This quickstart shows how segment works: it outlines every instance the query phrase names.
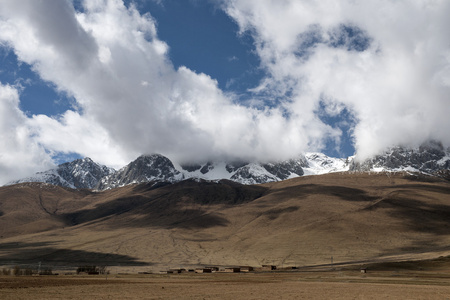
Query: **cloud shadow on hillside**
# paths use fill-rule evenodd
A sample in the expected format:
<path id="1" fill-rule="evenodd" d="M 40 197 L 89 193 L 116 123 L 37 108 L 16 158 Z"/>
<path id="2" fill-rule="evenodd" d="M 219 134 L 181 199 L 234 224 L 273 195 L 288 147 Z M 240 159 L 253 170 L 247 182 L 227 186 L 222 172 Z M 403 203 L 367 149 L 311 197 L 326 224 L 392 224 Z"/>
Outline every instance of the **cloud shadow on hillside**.
<path id="1" fill-rule="evenodd" d="M 447 186 L 440 186 L 425 184 L 406 184 L 402 185 L 396 185 L 394 186 L 397 189 L 407 189 L 409 190 L 414 189 L 419 190 L 425 192 L 431 192 L 450 195 L 450 186 L 446 187 Z M 393 186 L 383 186 L 379 188 L 393 189 Z"/>
<path id="2" fill-rule="evenodd" d="M 178 203 L 172 203 L 169 201 L 156 201 L 152 199 L 137 197 L 130 198 L 122 198 L 110 201 L 99 205 L 93 209 L 80 211 L 64 215 L 64 216 L 72 225 L 76 225 L 91 222 L 107 221 L 114 218 L 113 222 L 106 223 L 113 228 L 128 227 L 141 227 L 176 228 L 206 228 L 218 226 L 226 226 L 229 222 L 228 220 L 216 213 L 209 213 L 200 207 L 192 208 L 188 208 L 184 207 Z"/>
<path id="3" fill-rule="evenodd" d="M 77 266 L 85 264 L 97 265 L 120 266 L 146 266 L 151 265 L 150 263 L 142 262 L 130 256 L 125 255 L 97 252 L 93 252 L 80 250 L 62 249 L 53 246 L 57 243 L 51 242 L 28 243 L 22 242 L 13 242 L 11 243 L 4 243 L 0 244 L 0 264 L 22 264 L 42 262 L 42 263 L 65 266 Z"/>
<path id="4" fill-rule="evenodd" d="M 296 186 L 284 188 L 276 191 L 276 194 L 282 197 L 297 197 L 299 198 L 306 197 L 313 194 L 319 194 L 321 195 L 338 197 L 343 200 L 350 201 L 373 201 L 378 199 L 378 197 L 371 196 L 363 190 L 359 189 L 340 186 L 332 186 L 317 184 L 305 184 Z"/>
<path id="5" fill-rule="evenodd" d="M 400 253 L 404 255 L 405 254 L 421 254 L 441 252 L 446 252 L 450 251 L 450 246 L 446 245 L 442 245 L 428 240 L 413 240 L 409 245 L 405 245 L 400 247 L 388 249 L 384 250 L 380 255 L 381 257 L 395 255 Z"/>
<path id="6" fill-rule="evenodd" d="M 295 212 L 295 211 L 299 210 L 300 207 L 298 206 L 288 206 L 290 207 L 282 208 L 271 209 L 269 210 L 264 212 L 264 216 L 265 214 L 270 220 L 274 220 L 278 218 L 284 214 L 289 213 Z"/>
<path id="7" fill-rule="evenodd" d="M 416 199 L 413 198 L 418 196 L 416 194 L 413 190 L 409 191 L 402 191 L 401 195 L 397 194 L 393 194 L 381 200 L 366 209 L 369 210 L 386 209 L 386 212 L 392 217 L 402 220 L 405 225 L 412 230 L 419 232 L 440 235 L 450 235 L 450 205 L 436 204 Z"/>
<path id="8" fill-rule="evenodd" d="M 405 227 L 413 231 L 438 235 L 450 235 L 450 204 L 433 203 L 434 196 L 445 200 L 450 194 L 450 187 L 416 183 L 418 184 L 410 184 L 379 187 L 391 191 L 386 197 L 373 196 L 361 189 L 338 186 L 326 186 L 318 184 L 308 184 L 285 188 L 275 192 L 280 199 L 285 198 L 285 199 L 295 197 L 300 199 L 312 194 L 337 197 L 342 200 L 347 201 L 367 202 L 367 206 L 364 210 L 388 209 L 386 211 L 391 217 L 402 220 Z M 434 193 L 433 196 L 426 193 Z"/>
<path id="9" fill-rule="evenodd" d="M 133 227 L 183 228 L 192 229 L 207 228 L 219 226 L 227 226 L 230 222 L 219 213 L 207 211 L 210 206 L 228 206 L 237 205 L 252 201 L 260 197 L 266 192 L 267 188 L 256 186 L 246 186 L 229 181 L 213 182 L 197 182 L 190 179 L 179 183 L 160 187 L 157 191 L 148 185 L 139 185 L 134 188 L 133 195 L 112 200 L 98 205 L 92 209 L 86 209 L 63 215 L 69 224 L 75 225 L 106 220 L 114 218 L 114 222 L 107 222 L 112 228 L 128 226 Z"/>

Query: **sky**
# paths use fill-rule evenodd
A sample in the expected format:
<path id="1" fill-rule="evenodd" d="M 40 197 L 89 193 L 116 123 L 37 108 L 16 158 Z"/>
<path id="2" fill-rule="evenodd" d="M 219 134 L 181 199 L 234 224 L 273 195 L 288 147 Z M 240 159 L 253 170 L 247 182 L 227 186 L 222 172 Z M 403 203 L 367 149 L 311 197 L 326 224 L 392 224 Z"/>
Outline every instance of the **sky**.
<path id="1" fill-rule="evenodd" d="M 160 153 L 179 163 L 215 160 L 277 161 L 297 157 L 306 151 L 319 151 L 336 158 L 354 155 L 361 161 L 396 145 L 415 147 L 431 139 L 442 141 L 445 147 L 450 147 L 450 1 L 444 0 L 190 0 L 72 0 L 1 0 L 0 6 L 0 184 L 51 168 L 60 163 L 82 157 L 89 157 L 99 163 L 118 169 L 142 154 Z"/>

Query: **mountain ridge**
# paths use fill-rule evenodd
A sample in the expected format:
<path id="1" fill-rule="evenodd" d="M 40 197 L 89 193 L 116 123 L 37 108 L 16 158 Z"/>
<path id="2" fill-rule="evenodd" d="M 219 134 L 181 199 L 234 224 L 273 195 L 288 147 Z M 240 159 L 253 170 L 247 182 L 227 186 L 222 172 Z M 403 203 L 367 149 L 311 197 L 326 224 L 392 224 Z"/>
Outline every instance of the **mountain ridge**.
<path id="1" fill-rule="evenodd" d="M 383 153 L 368 159 L 361 163 L 353 162 L 349 169 L 351 171 L 405 171 L 419 172 L 433 174 L 441 170 L 450 170 L 450 148 L 445 149 L 441 142 L 435 141 L 429 141 L 416 148 L 410 148 L 398 146 L 389 148 Z"/>
<path id="2" fill-rule="evenodd" d="M 353 156 L 346 158 L 333 158 L 321 153 L 310 152 L 292 159 L 276 162 L 228 162 L 224 161 L 206 162 L 202 164 L 175 164 L 168 158 L 160 154 L 152 154 L 142 155 L 119 170 L 115 170 L 96 163 L 89 158 L 84 158 L 61 164 L 57 168 L 38 173 L 34 176 L 12 181 L 7 185 L 25 182 L 44 182 L 60 186 L 78 189 L 106 190 L 132 184 L 150 182 L 160 182 L 173 183 L 192 178 L 196 179 L 217 181 L 225 179 L 247 185 L 274 182 L 307 175 L 318 175 L 336 172 L 354 172 L 383 171 L 392 172 L 403 171 L 418 172 L 446 178 L 450 178 L 450 149 L 445 149 L 440 142 L 430 141 L 417 148 L 409 148 L 398 146 L 387 149 L 384 153 L 377 155 L 362 162 L 357 162 Z"/>
<path id="3" fill-rule="evenodd" d="M 201 164 L 183 165 L 176 165 L 168 158 L 160 154 L 154 154 L 142 155 L 119 170 L 111 169 L 93 162 L 90 158 L 78 159 L 72 162 L 61 164 L 57 168 L 38 173 L 34 176 L 12 181 L 8 185 L 26 182 L 44 182 L 60 186 L 78 189 L 82 188 L 98 190 L 103 190 L 120 187 L 130 184 L 149 182 L 166 182 L 173 183 L 192 178 L 197 179 L 217 181 L 224 179 L 248 185 L 284 180 L 305 175 L 305 170 L 308 175 L 315 174 L 320 174 L 348 169 L 348 159 L 331 158 L 319 153 L 308 153 L 300 156 L 296 159 L 291 159 L 279 162 L 268 162 L 264 163 L 252 162 L 228 162 L 220 161 Z M 91 169 L 95 174 L 90 174 Z"/>

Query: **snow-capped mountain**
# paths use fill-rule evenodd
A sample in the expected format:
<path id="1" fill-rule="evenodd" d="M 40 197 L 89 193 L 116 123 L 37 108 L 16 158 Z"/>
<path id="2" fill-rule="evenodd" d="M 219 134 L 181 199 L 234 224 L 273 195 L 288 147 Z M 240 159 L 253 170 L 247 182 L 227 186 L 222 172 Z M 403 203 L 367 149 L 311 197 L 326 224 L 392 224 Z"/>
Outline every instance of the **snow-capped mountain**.
<path id="1" fill-rule="evenodd" d="M 73 188 L 86 188 L 100 190 L 115 188 L 135 183 L 152 182 L 166 182 L 171 183 L 191 178 L 196 178 L 206 180 L 215 180 L 228 179 L 243 184 L 256 184 L 283 180 L 304 175 L 309 175 L 348 170 L 348 163 L 342 159 L 332 158 L 320 153 L 308 153 L 297 158 L 278 162 L 261 163 L 251 162 L 209 162 L 202 164 L 194 164 L 174 165 L 167 157 L 158 154 L 142 155 L 118 171 L 95 163 L 89 158 L 81 159 L 59 165 L 56 169 L 40 172 L 34 176 L 9 183 L 12 184 L 26 182 L 44 182 L 56 185 Z"/>
<path id="2" fill-rule="evenodd" d="M 101 179 L 101 180 L 95 188 L 101 190 L 124 186 L 130 184 L 154 181 L 165 182 L 175 182 L 183 179 L 183 175 L 180 171 L 176 170 L 172 162 L 167 157 L 157 154 L 150 155 L 142 155 L 121 169 Z"/>
<path id="3" fill-rule="evenodd" d="M 294 159 L 277 162 L 267 162 L 263 163 L 238 161 L 232 162 L 219 161 L 200 164 L 175 164 L 168 158 L 160 154 L 142 155 L 118 171 L 95 163 L 89 158 L 80 159 L 59 165 L 56 169 L 38 173 L 32 177 L 22 179 L 9 184 L 25 182 L 44 182 L 56 185 L 73 188 L 84 188 L 100 190 L 115 188 L 135 183 L 152 182 L 159 182 L 172 183 L 191 178 L 206 180 L 216 180 L 227 179 L 243 184 L 256 184 L 282 180 L 307 175 L 318 175 L 334 172 L 357 171 L 414 171 L 437 175 L 445 178 L 450 177 L 450 149 L 445 149 L 440 142 L 429 142 L 415 149 L 400 147 L 395 147 L 362 163 L 355 162 L 353 157 L 345 158 L 333 158 L 320 153 L 307 153 Z"/>
<path id="4" fill-rule="evenodd" d="M 361 163 L 355 162 L 351 164 L 350 171 L 409 171 L 433 174 L 442 170 L 450 170 L 450 149 L 445 149 L 441 142 L 430 141 L 416 148 L 408 148 L 397 146 L 389 149 L 382 154 L 376 156 Z"/>
<path id="5" fill-rule="evenodd" d="M 255 163 L 250 163 L 238 169 L 234 173 L 230 178 L 231 180 L 245 184 L 254 184 L 268 182 L 278 181 L 277 176 L 271 173 L 265 168 L 259 164 Z"/>
<path id="6" fill-rule="evenodd" d="M 84 158 L 82 159 L 78 159 L 71 162 L 60 164 L 57 168 L 45 171 L 46 172 L 39 172 L 34 176 L 21 179 L 8 184 L 13 184 L 25 182 L 42 182 L 65 187 L 77 189 L 93 189 L 97 186 L 101 179 L 115 172 L 114 169 L 95 163 L 89 158 Z"/>
<path id="7" fill-rule="evenodd" d="M 353 161 L 354 157 L 353 156 L 346 158 L 337 158 L 329 157 L 322 153 L 310 152 L 312 153 L 306 153 L 305 158 L 308 165 L 303 168 L 304 172 L 304 175 L 317 175 L 335 172 L 341 172 L 348 171 L 350 166 Z"/>
<path id="8" fill-rule="evenodd" d="M 295 177 L 302 176 L 304 173 L 303 168 L 309 166 L 305 156 L 301 156 L 296 159 L 292 159 L 275 163 L 269 163 L 225 162 L 209 162 L 203 165 L 184 165 L 180 166 L 185 178 L 199 178 L 209 180 L 214 180 L 227 179 L 244 184 L 256 184 L 274 181 L 279 181 Z"/>

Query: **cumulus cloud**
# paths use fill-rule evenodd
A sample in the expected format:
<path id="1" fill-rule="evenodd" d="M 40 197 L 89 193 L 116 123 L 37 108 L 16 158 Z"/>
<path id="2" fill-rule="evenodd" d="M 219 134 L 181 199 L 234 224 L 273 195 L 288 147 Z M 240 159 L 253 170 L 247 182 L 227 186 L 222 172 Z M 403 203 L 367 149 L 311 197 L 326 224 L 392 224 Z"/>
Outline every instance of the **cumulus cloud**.
<path id="1" fill-rule="evenodd" d="M 45 115 L 35 115 L 28 119 L 27 122 L 31 134 L 41 145 L 45 145 L 45 149 L 51 149 L 52 153 L 77 153 L 82 154 L 91 158 L 96 162 L 118 168 L 129 162 L 126 157 L 124 149 L 117 144 L 110 136 L 108 132 L 94 120 L 87 116 L 82 116 L 76 112 L 69 110 L 57 118 L 52 118 Z M 137 156 L 137 153 L 132 153 Z"/>
<path id="2" fill-rule="evenodd" d="M 239 24 L 241 32 L 250 32 L 255 40 L 255 46 L 263 67 L 270 74 L 255 91 L 269 93 L 284 94 L 293 93 L 289 103 L 284 104 L 286 109 L 294 112 L 305 109 L 309 110 L 323 102 L 327 111 L 338 103 L 351 111 L 357 121 L 353 133 L 357 154 L 361 160 L 394 145 L 416 146 L 429 139 L 437 139 L 450 146 L 450 127 L 449 68 L 450 38 L 448 34 L 450 6 L 449 1 L 371 1 L 357 2 L 348 0 L 336 1 L 295 1 L 249 0 L 245 1 L 222 1 L 223 9 Z"/>
<path id="3" fill-rule="evenodd" d="M 30 64 L 43 79 L 55 83 L 58 89 L 73 96 L 80 107 L 79 111 L 67 113 L 59 119 L 51 119 L 45 116 L 36 116 L 31 119 L 41 143 L 47 148 L 59 151 L 74 151 L 91 157 L 105 149 L 96 143 L 92 146 L 88 146 L 89 134 L 108 141 L 107 145 L 116 147 L 116 154 L 111 156 L 107 164 L 133 159 L 139 153 L 159 152 L 181 161 L 198 161 L 221 158 L 259 159 L 284 158 L 296 155 L 310 147 L 320 147 L 323 135 L 332 134 L 333 130 L 320 122 L 318 118 L 310 114 L 303 118 L 297 116 L 286 118 L 284 109 L 274 108 L 257 109 L 235 103 L 232 95 L 224 95 L 215 80 L 205 74 L 196 73 L 185 67 L 175 68 L 168 59 L 168 45 L 158 39 L 155 23 L 150 14 L 141 15 L 133 5 L 126 7 L 120 0 L 108 1 L 85 1 L 83 12 L 75 12 L 68 1 L 60 1 L 57 5 L 52 1 L 23 1 L 20 6 L 14 1 L 3 1 L 1 5 L 2 20 L 0 38 L 14 50 L 20 60 Z M 83 130 L 96 127 L 96 130 Z M 47 10 L 53 13 L 45 15 Z"/>
<path id="4" fill-rule="evenodd" d="M 54 118 L 41 115 L 27 118 L 17 111 L 18 118 L 3 122 L 17 128 L 25 124 L 37 156 L 44 149 L 50 151 L 75 152 L 111 166 L 124 164 L 142 153 L 160 152 L 179 162 L 203 161 L 217 158 L 273 160 L 294 157 L 307 150 L 321 150 L 327 142 L 334 141 L 338 148 L 342 129 L 322 122 L 321 115 L 337 116 L 344 110 L 350 115 L 354 141 L 359 157 L 366 157 L 394 144 L 417 144 L 429 138 L 439 139 L 449 146 L 450 108 L 448 97 L 450 81 L 449 21 L 450 3 L 446 1 L 363 1 L 281 1 L 269 0 L 221 1 L 221 7 L 239 26 L 241 33 L 248 32 L 254 37 L 256 52 L 267 75 L 252 91 L 275 101 L 265 107 L 251 98 L 241 103 L 230 93 L 224 94 L 210 76 L 182 67 L 176 69 L 168 58 L 169 46 L 158 38 L 156 22 L 150 14 L 140 14 L 132 4 L 127 7 L 119 0 L 84 1 L 82 11 L 75 11 L 70 1 L 5 0 L 0 2 L 0 41 L 14 51 L 20 61 L 30 64 L 42 78 L 76 99 L 78 109 Z M 13 147 L 3 150 L 10 153 Z"/>
<path id="5" fill-rule="evenodd" d="M 30 131 L 30 126 L 28 123 L 28 119 L 19 108 L 19 93 L 16 88 L 6 85 L 0 85 L 0 184 L 5 183 L 14 178 L 19 178 L 41 170 L 49 168 L 54 166 L 48 154 L 42 146 Z"/>

